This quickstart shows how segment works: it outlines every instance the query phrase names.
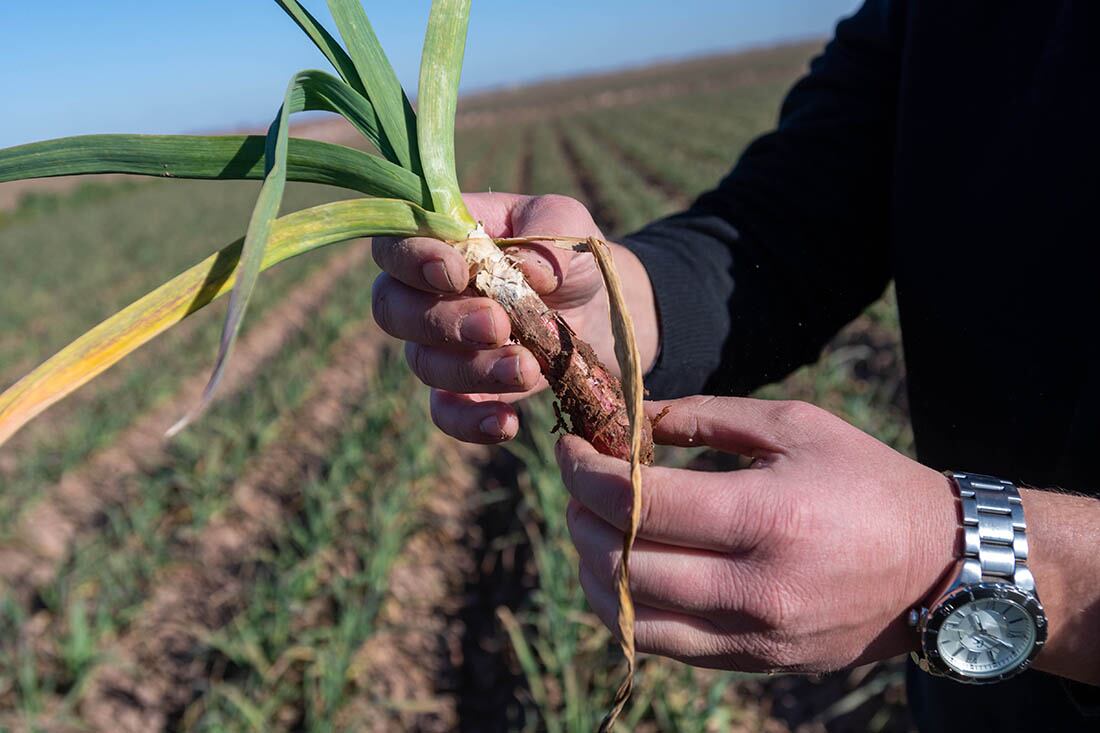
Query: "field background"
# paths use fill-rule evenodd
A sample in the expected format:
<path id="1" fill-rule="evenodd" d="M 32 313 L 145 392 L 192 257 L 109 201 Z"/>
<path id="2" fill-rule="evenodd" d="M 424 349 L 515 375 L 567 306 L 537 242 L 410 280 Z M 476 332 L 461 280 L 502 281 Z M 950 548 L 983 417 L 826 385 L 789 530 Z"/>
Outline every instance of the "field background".
<path id="1" fill-rule="evenodd" d="M 618 681 L 618 650 L 585 605 L 564 521 L 565 496 L 553 460 L 552 412 L 546 399 L 527 405 L 521 438 L 498 450 L 458 445 L 431 428 L 424 389 L 405 370 L 398 348 L 371 324 L 370 285 L 376 274 L 366 242 L 339 245 L 282 266 L 263 278 L 221 401 L 200 423 L 167 445 L 159 435 L 196 398 L 216 347 L 222 308 L 202 312 L 39 419 L 0 452 L 0 730 L 84 731 L 591 730 L 602 714 Z M 803 44 L 545 84 L 463 99 L 459 119 L 459 174 L 465 190 L 557 192 L 585 201 L 606 233 L 620 235 L 684 206 L 723 175 L 751 138 L 774 125 L 782 95 L 820 46 Z M 242 232 L 259 186 L 252 183 L 168 181 L 113 177 L 0 186 L 0 386 L 5 386 L 86 328 Z M 821 677 L 758 677 L 695 670 L 647 657 L 623 729 L 674 731 L 908 731 L 898 662 Z M 890 294 L 842 332 L 819 361 L 760 395 L 814 401 L 904 451 L 911 451 L 895 307 Z M 331 189 L 292 184 L 285 211 L 344 196 Z M 668 451 L 663 461 L 726 469 L 729 457 Z M 298 134 L 352 143 L 342 126 L 321 120 L 299 127 Z"/>

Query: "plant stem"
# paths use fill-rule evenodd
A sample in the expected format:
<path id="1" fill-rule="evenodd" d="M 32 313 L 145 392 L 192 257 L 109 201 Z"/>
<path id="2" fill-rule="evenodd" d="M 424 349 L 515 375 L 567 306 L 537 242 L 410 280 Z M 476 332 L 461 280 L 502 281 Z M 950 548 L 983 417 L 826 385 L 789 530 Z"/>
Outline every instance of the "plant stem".
<path id="1" fill-rule="evenodd" d="M 577 335 L 560 314 L 547 306 L 527 282 L 519 267 L 479 228 L 457 245 L 469 265 L 475 290 L 499 303 L 510 317 L 513 337 L 534 355 L 572 424 L 572 431 L 589 441 L 602 453 L 625 460 L 631 459 L 631 431 L 621 383 L 600 361 L 591 347 Z M 647 464 L 652 462 L 654 449 L 648 422 L 644 429 L 640 460 Z"/>

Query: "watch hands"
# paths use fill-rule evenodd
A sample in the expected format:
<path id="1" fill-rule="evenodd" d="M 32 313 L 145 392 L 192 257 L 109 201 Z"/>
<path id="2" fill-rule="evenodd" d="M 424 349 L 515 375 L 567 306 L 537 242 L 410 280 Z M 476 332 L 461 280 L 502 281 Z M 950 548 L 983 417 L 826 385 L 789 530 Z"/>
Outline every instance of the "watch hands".
<path id="1" fill-rule="evenodd" d="M 977 638 L 986 643 L 995 643 L 1010 649 L 1014 647 L 1009 643 L 991 634 L 985 632 L 981 632 L 976 635 Z"/>

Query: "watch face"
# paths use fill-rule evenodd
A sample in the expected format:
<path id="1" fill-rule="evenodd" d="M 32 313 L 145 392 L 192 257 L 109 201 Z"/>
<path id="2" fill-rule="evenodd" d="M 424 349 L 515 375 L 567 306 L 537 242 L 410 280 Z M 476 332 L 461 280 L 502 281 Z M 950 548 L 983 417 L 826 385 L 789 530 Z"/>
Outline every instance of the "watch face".
<path id="1" fill-rule="evenodd" d="M 935 644 L 943 663 L 966 677 L 980 679 L 1000 676 L 1013 669 L 1030 656 L 1036 644 L 1037 630 L 1032 615 L 1019 604 L 1009 598 L 987 597 L 962 604 L 950 612 L 940 625 Z"/>

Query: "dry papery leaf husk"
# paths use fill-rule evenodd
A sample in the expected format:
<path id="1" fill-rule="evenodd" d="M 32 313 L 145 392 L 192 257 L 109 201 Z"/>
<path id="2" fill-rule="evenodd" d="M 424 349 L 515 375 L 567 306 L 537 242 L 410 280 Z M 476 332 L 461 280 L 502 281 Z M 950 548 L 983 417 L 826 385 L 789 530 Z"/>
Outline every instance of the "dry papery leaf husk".
<path id="1" fill-rule="evenodd" d="M 573 424 L 573 431 L 589 439 L 600 452 L 630 461 L 632 503 L 629 524 L 624 535 L 617 580 L 619 638 L 627 667 L 610 709 L 600 725 L 600 732 L 612 729 L 632 692 L 636 668 L 634 629 L 635 611 L 629 585 L 630 556 L 637 532 L 641 506 L 641 465 L 653 462 L 652 428 L 643 413 L 642 367 L 634 327 L 607 242 L 593 237 L 529 236 L 491 240 L 479 230 L 459 246 L 471 267 L 476 290 L 500 302 L 509 314 L 517 340 L 533 351 Z M 501 252 L 500 247 L 539 242 L 578 252 L 590 252 L 594 257 L 608 294 L 616 357 L 622 378 L 621 383 L 605 372 L 589 346 L 577 338 L 559 314 L 546 306 L 526 281 L 513 261 Z M 557 335 L 558 355 L 553 353 Z M 592 415 L 593 405 L 600 414 Z M 606 404 L 614 398 L 618 404 Z"/>

